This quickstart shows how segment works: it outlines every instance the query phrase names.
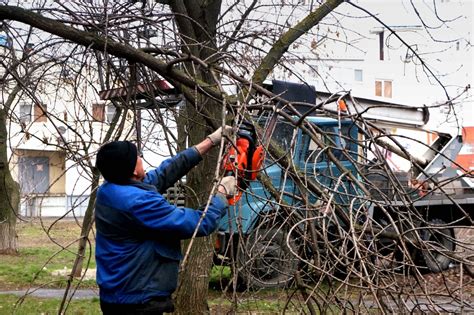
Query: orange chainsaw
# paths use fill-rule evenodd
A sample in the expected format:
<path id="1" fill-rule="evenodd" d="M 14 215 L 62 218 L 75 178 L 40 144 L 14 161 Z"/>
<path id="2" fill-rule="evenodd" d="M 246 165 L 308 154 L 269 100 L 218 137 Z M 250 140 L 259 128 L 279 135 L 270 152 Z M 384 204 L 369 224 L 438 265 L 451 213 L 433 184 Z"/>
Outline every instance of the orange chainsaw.
<path id="1" fill-rule="evenodd" d="M 254 127 L 251 123 L 244 121 L 238 130 L 236 144 L 232 146 L 224 157 L 224 167 L 226 176 L 233 176 L 237 175 L 237 185 L 239 189 L 238 194 L 228 198 L 229 205 L 234 205 L 239 201 L 243 192 L 249 187 L 249 181 L 256 180 L 259 170 L 260 170 L 264 160 L 264 153 L 263 146 L 258 143 L 257 135 Z"/>

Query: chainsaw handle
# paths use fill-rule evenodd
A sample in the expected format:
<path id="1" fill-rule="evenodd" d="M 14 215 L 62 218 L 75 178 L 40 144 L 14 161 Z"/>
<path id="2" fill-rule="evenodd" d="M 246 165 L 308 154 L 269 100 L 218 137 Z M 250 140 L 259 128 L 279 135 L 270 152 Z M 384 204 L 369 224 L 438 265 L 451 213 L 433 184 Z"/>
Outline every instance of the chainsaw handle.
<path id="1" fill-rule="evenodd" d="M 243 121 L 237 133 L 237 140 L 235 144 L 233 142 L 224 159 L 224 169 L 225 176 L 237 176 L 237 187 L 240 191 L 236 195 L 228 198 L 229 205 L 233 205 L 239 201 L 243 193 L 249 186 L 249 180 L 255 180 L 263 163 L 264 157 L 263 145 L 257 145 L 257 135 L 254 125 L 249 122 Z"/>

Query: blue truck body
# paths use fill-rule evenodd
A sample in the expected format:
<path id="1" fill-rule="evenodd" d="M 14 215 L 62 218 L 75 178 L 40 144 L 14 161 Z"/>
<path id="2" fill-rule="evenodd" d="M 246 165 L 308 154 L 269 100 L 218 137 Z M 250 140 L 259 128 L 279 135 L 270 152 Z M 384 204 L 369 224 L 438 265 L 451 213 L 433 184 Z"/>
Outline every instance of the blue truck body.
<path id="1" fill-rule="evenodd" d="M 368 161 L 368 152 L 373 150 L 374 133 L 362 123 L 358 125 L 352 120 L 307 115 L 305 127 L 312 129 L 312 137 L 286 120 L 277 121 L 272 137 L 291 159 L 300 173 L 293 177 L 288 175 L 294 169 L 283 169 L 268 153 L 262 171 L 268 176 L 279 195 L 270 194 L 259 181 L 250 182 L 241 199 L 220 221 L 216 250 L 218 261 L 231 264 L 237 273 L 237 278 L 254 287 L 273 287 L 286 285 L 291 282 L 304 256 L 309 257 L 306 262 L 322 258 L 324 264 L 331 260 L 331 270 L 344 273 L 344 260 L 356 260 L 361 257 L 347 257 L 352 252 L 350 237 L 354 231 L 354 225 L 375 227 L 368 233 L 361 233 L 360 241 L 383 257 L 392 257 L 393 270 L 399 271 L 400 239 L 392 235 L 409 235 L 405 245 L 409 249 L 412 261 L 425 270 L 437 272 L 447 269 L 452 259 L 446 254 L 455 250 L 455 235 L 452 225 L 462 224 L 471 227 L 474 214 L 474 204 L 471 193 L 462 185 L 462 193 L 453 195 L 448 200 L 444 191 L 429 188 L 426 192 L 408 185 L 414 174 L 392 174 L 376 160 Z M 397 125 L 418 127 L 426 124 L 430 115 L 427 110 L 364 99 L 363 105 L 357 104 L 355 112 L 368 114 L 364 118 L 392 127 Z M 451 169 L 450 165 L 462 147 L 462 137 L 440 132 L 438 138 L 422 156 L 426 161 L 417 160 L 418 167 L 411 168 L 419 173 L 417 179 L 424 180 L 442 168 Z M 311 87 L 274 81 L 272 91 L 290 101 L 316 105 L 315 92 Z M 416 245 L 418 239 L 435 243 L 444 250 L 427 250 Z M 316 183 L 325 199 L 320 198 L 315 191 L 305 186 L 308 179 Z M 255 119 L 254 123 L 267 127 L 268 117 Z M 312 105 L 302 109 L 309 113 L 320 107 Z M 337 104 L 327 110 L 337 113 Z M 328 150 L 334 155 L 334 162 L 328 158 Z M 443 228 L 432 231 L 430 225 Z M 418 230 L 417 235 L 405 232 Z M 378 234 L 377 229 L 384 231 L 384 235 Z M 413 162 L 413 156 L 408 155 L 408 159 Z M 379 154 L 375 154 L 378 159 L 384 158 Z M 295 227 L 300 231 L 293 234 Z M 343 245 L 346 250 L 338 251 Z M 314 140 L 318 138 L 319 146 Z"/>
<path id="2" fill-rule="evenodd" d="M 299 128 L 293 142 L 294 146 L 290 146 L 292 140 L 294 128 L 287 123 L 279 122 L 275 129 L 274 137 L 277 141 L 288 153 L 292 154 L 295 165 L 309 177 L 313 179 L 325 188 L 339 190 L 341 194 L 334 194 L 335 202 L 341 204 L 350 204 L 349 196 L 355 194 L 353 185 L 349 186 L 345 180 L 339 183 L 335 180 L 340 174 L 338 167 L 329 161 L 324 151 L 319 150 L 309 136 L 303 133 Z M 221 233 L 231 234 L 236 233 L 250 234 L 261 215 L 266 212 L 275 210 L 278 204 L 275 200 L 259 181 L 252 181 L 242 197 L 241 201 L 229 209 L 228 214 L 221 219 L 219 229 Z M 334 148 L 332 152 L 346 169 L 354 172 L 354 162 L 358 160 L 358 153 L 359 149 L 357 145 L 358 129 L 351 121 L 344 121 L 323 117 L 308 117 L 307 120 L 323 131 L 322 140 Z M 271 178 L 273 186 L 282 193 L 282 198 L 288 205 L 294 205 L 299 203 L 298 197 L 292 198 L 297 192 L 295 184 L 291 178 L 285 177 L 280 166 L 267 155 L 263 171 Z M 309 201 L 314 204 L 317 200 L 317 196 L 310 196 Z"/>

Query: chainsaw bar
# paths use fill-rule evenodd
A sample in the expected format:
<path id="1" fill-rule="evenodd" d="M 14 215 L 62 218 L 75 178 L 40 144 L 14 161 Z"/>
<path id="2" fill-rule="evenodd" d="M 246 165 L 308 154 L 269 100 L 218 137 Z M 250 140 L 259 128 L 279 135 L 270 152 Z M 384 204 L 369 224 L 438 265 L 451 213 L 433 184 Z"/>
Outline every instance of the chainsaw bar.
<path id="1" fill-rule="evenodd" d="M 256 179 L 264 160 L 264 153 L 263 146 L 258 143 L 257 135 L 254 126 L 249 122 L 243 121 L 238 131 L 236 145 L 231 147 L 224 159 L 225 160 L 224 167 L 226 176 L 233 176 L 237 175 L 237 185 L 239 189 L 238 194 L 229 198 L 228 199 L 229 204 L 233 205 L 239 201 L 244 190 L 248 188 L 249 182 Z"/>

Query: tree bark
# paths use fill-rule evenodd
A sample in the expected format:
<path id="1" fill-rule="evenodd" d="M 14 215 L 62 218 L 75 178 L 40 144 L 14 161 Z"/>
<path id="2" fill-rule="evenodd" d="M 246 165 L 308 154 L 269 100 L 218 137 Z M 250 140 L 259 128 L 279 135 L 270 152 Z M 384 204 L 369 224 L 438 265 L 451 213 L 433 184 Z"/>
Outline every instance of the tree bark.
<path id="1" fill-rule="evenodd" d="M 85 252 L 90 232 L 93 226 L 94 220 L 94 215 L 95 203 L 97 195 L 97 190 L 99 183 L 100 174 L 98 170 L 94 169 L 92 171 L 93 177 L 91 187 L 91 194 L 89 197 L 88 205 L 85 213 L 82 225 L 77 254 L 77 256 L 72 269 L 72 273 L 73 277 L 80 277 L 82 272 L 83 261 L 85 257 Z"/>
<path id="2" fill-rule="evenodd" d="M 7 144 L 8 134 L 6 126 L 6 113 L 4 107 L 0 111 L 0 254 L 12 254 L 17 252 L 17 237 L 15 229 L 16 220 L 18 213 L 20 198 L 19 185 L 13 179 L 10 172 L 7 151 Z"/>
<path id="3" fill-rule="evenodd" d="M 72 281 L 72 277 L 80 277 L 82 272 L 83 261 L 85 257 L 85 252 L 88 241 L 89 234 L 93 227 L 94 221 L 94 217 L 95 203 L 97 195 L 97 190 L 99 186 L 100 173 L 89 161 L 89 167 L 92 174 L 91 193 L 86 211 L 84 215 L 83 222 L 81 229 L 81 235 L 79 241 L 77 255 L 72 270 L 70 281 Z M 122 116 L 126 114 L 121 109 L 117 109 L 112 121 L 102 142 L 105 143 L 111 139 L 114 131 L 118 129 L 122 130 L 123 126 L 119 125 L 118 123 Z M 99 79 L 101 83 L 101 88 L 104 89 L 106 88 L 104 81 L 105 74 L 100 66 L 97 67 L 99 74 Z M 100 54 L 96 54 L 98 62 L 101 58 Z"/>
<path id="4" fill-rule="evenodd" d="M 192 53 L 203 60 L 208 60 L 212 56 L 216 56 L 216 32 L 217 20 L 221 7 L 221 0 L 205 1 L 178 0 L 171 4 L 172 11 L 177 14 L 177 24 L 183 39 L 182 46 L 183 51 Z M 176 314 L 203 314 L 209 312 L 207 301 L 208 297 L 209 274 L 212 267 L 213 255 L 212 236 L 199 238 L 193 241 L 192 250 L 184 266 L 181 270 L 176 298 Z M 207 201 L 212 185 L 210 179 L 214 178 L 214 173 L 217 162 L 217 157 L 214 150 L 204 156 L 202 162 L 191 172 L 187 176 L 187 185 L 190 189 L 186 193 L 186 205 L 196 209 Z M 221 122 L 221 111 L 218 103 L 207 97 L 200 95 L 195 98 L 197 104 L 187 103 L 185 114 L 187 118 L 186 124 L 189 137 L 189 144 L 194 145 L 202 141 L 213 128 L 208 128 L 208 124 L 203 115 L 197 108 L 204 108 L 210 115 L 209 119 Z M 205 82 L 210 87 L 216 86 L 214 79 L 207 69 L 200 68 L 195 73 L 195 79 Z M 193 20 L 179 18 L 180 14 L 184 14 Z M 195 67 L 189 66 L 188 73 L 193 73 Z M 185 250 L 189 244 L 189 240 L 183 243 Z"/>
<path id="5" fill-rule="evenodd" d="M 209 274 L 212 267 L 212 237 L 201 237 L 194 240 L 191 253 L 186 262 L 186 264 L 182 270 L 179 277 L 179 284 L 176 296 L 176 314 L 203 314 L 208 312 L 208 307 L 207 302 L 208 296 Z M 190 187 L 186 192 L 186 202 L 187 206 L 196 209 L 207 201 L 207 196 L 209 196 L 210 181 L 214 176 L 214 171 L 216 163 L 216 156 L 209 153 L 200 164 L 187 175 L 187 180 L 186 185 Z M 189 144 L 195 144 L 203 140 L 207 134 L 203 127 L 198 125 L 205 122 L 200 118 L 198 122 L 193 119 L 194 123 L 188 120 Z M 193 107 L 188 106 L 187 111 L 188 117 L 199 117 Z M 189 244 L 189 239 L 182 244 L 185 251 Z"/>

